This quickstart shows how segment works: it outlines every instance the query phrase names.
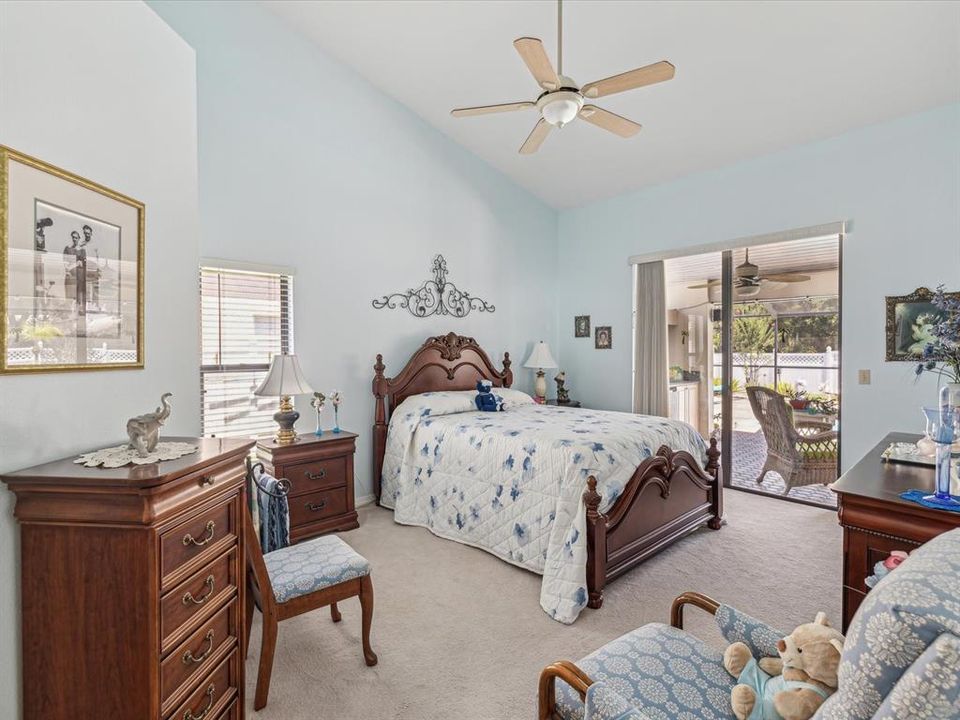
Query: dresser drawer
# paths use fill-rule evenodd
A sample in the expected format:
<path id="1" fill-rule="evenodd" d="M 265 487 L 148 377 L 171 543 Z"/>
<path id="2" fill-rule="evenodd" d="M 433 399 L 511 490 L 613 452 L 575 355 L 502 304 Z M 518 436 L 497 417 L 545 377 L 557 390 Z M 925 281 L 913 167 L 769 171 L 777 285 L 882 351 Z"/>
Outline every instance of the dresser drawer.
<path id="1" fill-rule="evenodd" d="M 291 526 L 299 526 L 347 513 L 347 494 L 345 488 L 333 488 L 288 498 Z"/>
<path id="2" fill-rule="evenodd" d="M 168 701 L 186 685 L 210 670 L 217 657 L 222 657 L 223 649 L 237 645 L 239 616 L 238 609 L 238 602 L 234 600 L 201 626 L 184 642 L 171 652 L 161 663 L 161 695 L 164 707 L 168 707 Z"/>
<path id="3" fill-rule="evenodd" d="M 221 713 L 233 703 L 238 694 L 239 682 L 239 651 L 236 649 L 207 676 L 196 690 L 175 711 L 163 716 L 167 720 L 212 720 L 213 718 L 224 717 Z"/>
<path id="4" fill-rule="evenodd" d="M 332 487 L 345 486 L 347 482 L 347 457 L 342 456 L 284 466 L 284 475 L 292 484 L 291 497 L 297 496 Z"/>
<path id="5" fill-rule="evenodd" d="M 241 716 L 239 706 L 239 701 L 234 701 L 231 705 L 218 716 L 215 720 L 240 720 Z"/>
<path id="6" fill-rule="evenodd" d="M 239 514 L 237 495 L 200 514 L 193 517 L 164 532 L 161 536 L 160 542 L 162 578 L 166 578 L 184 564 L 209 552 L 217 545 L 223 546 L 223 538 L 228 538 L 228 543 L 235 541 L 238 535 Z"/>
<path id="7" fill-rule="evenodd" d="M 192 576 L 162 596 L 160 613 L 162 645 L 164 651 L 184 640 L 186 635 L 192 632 L 198 624 L 209 618 L 216 608 L 226 600 L 237 595 L 239 573 L 237 547 L 236 546 L 213 560 Z"/>

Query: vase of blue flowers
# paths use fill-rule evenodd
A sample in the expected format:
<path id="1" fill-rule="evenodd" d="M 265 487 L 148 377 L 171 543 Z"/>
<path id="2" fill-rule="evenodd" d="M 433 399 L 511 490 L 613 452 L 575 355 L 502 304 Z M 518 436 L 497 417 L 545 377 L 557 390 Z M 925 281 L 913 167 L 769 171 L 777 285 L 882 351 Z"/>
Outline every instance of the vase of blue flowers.
<path id="1" fill-rule="evenodd" d="M 949 387 L 950 404 L 954 407 L 960 407 L 960 293 L 945 293 L 944 286 L 940 284 L 933 296 L 931 302 L 940 312 L 930 331 L 931 340 L 924 347 L 921 359 L 916 368 L 917 377 L 925 373 L 934 373 Z"/>

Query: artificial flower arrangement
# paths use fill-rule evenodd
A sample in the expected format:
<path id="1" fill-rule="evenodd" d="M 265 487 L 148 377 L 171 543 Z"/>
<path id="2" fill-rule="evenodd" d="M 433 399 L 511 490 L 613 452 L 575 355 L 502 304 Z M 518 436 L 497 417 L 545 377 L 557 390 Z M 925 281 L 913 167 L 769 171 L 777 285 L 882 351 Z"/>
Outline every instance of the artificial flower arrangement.
<path id="1" fill-rule="evenodd" d="M 915 371 L 918 377 L 925 372 L 935 372 L 940 378 L 952 383 L 960 383 L 960 297 L 955 293 L 947 295 L 942 284 L 937 287 L 931 301 L 943 314 L 939 320 L 931 325 L 930 336 L 922 351 L 922 359 L 917 365 Z"/>
<path id="2" fill-rule="evenodd" d="M 342 401 L 342 395 L 338 389 L 331 390 L 329 398 L 333 406 L 335 415 L 335 425 L 333 429 L 334 434 L 342 432 L 339 426 L 338 413 L 339 407 Z"/>
<path id="3" fill-rule="evenodd" d="M 321 415 L 327 398 L 322 392 L 314 392 L 310 405 L 315 408 L 317 416 L 317 421 L 315 435 L 322 436 L 321 419 Z"/>

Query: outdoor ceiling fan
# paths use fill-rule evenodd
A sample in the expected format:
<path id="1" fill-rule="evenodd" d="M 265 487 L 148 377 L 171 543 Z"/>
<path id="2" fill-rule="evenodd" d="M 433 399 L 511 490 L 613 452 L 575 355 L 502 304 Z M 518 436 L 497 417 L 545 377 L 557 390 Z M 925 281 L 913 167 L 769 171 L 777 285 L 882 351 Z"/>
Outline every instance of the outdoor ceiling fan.
<path id="1" fill-rule="evenodd" d="M 580 87 L 569 77 L 562 74 L 562 0 L 558 0 L 558 21 L 557 70 L 555 71 L 540 39 L 527 37 L 519 38 L 512 43 L 543 91 L 536 100 L 455 109 L 450 112 L 455 118 L 536 108 L 542 116 L 518 151 L 522 154 L 531 154 L 537 151 L 553 126 L 560 128 L 579 117 L 603 129 L 625 138 L 635 135 L 641 128 L 640 124 L 591 104 L 585 104 L 585 100 L 597 98 L 669 80 L 674 77 L 675 69 L 671 62 L 663 61 L 586 84 Z"/>
<path id="2" fill-rule="evenodd" d="M 745 262 L 735 268 L 734 286 L 736 294 L 740 297 L 752 297 L 757 295 L 764 283 L 773 282 L 792 283 L 809 281 L 811 276 L 797 273 L 761 274 L 759 266 L 749 261 L 749 248 L 746 252 Z M 700 289 L 705 288 L 710 289 L 720 285 L 722 281 L 718 279 L 712 279 L 704 283 L 688 286 L 688 289 Z"/>

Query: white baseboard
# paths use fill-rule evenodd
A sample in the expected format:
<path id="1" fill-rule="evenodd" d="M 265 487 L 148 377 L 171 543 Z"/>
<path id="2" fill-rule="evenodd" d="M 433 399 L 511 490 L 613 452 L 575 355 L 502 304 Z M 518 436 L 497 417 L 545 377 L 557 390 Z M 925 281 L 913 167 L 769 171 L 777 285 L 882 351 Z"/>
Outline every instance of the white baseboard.
<path id="1" fill-rule="evenodd" d="M 363 496 L 355 498 L 355 507 L 361 507 L 367 505 L 373 504 L 375 501 L 375 495 L 371 494 L 369 495 Z"/>

